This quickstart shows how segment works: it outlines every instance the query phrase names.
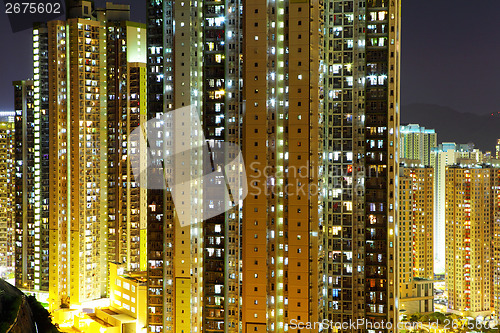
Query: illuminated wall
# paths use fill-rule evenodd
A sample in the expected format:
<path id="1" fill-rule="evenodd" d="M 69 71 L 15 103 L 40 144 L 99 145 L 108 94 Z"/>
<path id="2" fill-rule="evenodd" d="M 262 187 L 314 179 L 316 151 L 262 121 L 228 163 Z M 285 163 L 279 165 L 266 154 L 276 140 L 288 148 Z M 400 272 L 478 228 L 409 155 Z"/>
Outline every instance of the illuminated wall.
<path id="1" fill-rule="evenodd" d="M 497 144 L 495 149 L 496 151 L 496 158 L 499 159 L 500 159 L 500 139 L 498 139 Z"/>
<path id="2" fill-rule="evenodd" d="M 336 322 L 346 322 L 364 319 L 370 322 L 396 322 L 398 302 L 397 222 L 398 218 L 398 161 L 399 119 L 400 23 L 400 1 L 371 0 L 366 2 L 348 1 L 325 2 L 325 153 L 324 157 L 325 173 L 325 259 L 325 317 Z"/>
<path id="3" fill-rule="evenodd" d="M 14 212 L 15 202 L 15 188 L 14 184 L 15 176 L 14 172 L 15 160 L 15 150 L 14 117 L 5 114 L 0 114 L 0 205 L 0 266 L 9 271 L 14 268 L 14 222 L 15 216 Z"/>
<path id="4" fill-rule="evenodd" d="M 129 271 L 146 270 L 146 251 L 141 252 L 141 247 L 146 247 L 146 188 L 140 186 L 141 180 L 134 177 L 131 166 L 134 159 L 146 159 L 145 154 L 139 155 L 139 148 L 135 142 L 137 138 L 130 138 L 131 132 L 146 121 L 147 98 L 145 53 L 146 47 L 146 25 L 125 21 L 107 23 L 106 45 L 107 61 L 106 93 L 107 98 L 108 168 L 108 208 L 109 212 L 108 231 L 108 260 L 125 263 Z M 137 60 L 140 62 L 132 62 L 128 60 Z"/>
<path id="5" fill-rule="evenodd" d="M 433 280 L 434 276 L 434 220 L 433 216 L 434 210 L 434 169 L 430 167 L 416 167 L 408 166 L 403 169 L 403 174 L 408 177 L 412 178 L 412 190 L 413 200 L 412 205 L 413 231 L 413 258 L 412 262 L 413 266 L 413 273 L 415 277 L 423 278 Z"/>
<path id="6" fill-rule="evenodd" d="M 492 214 L 493 218 L 491 234 L 493 235 L 492 250 L 492 280 L 493 288 L 491 288 L 491 300 L 493 307 L 494 314 L 500 313 L 500 241 L 500 170 L 498 167 L 491 170 L 492 184 Z"/>
<path id="7" fill-rule="evenodd" d="M 421 165 L 430 166 L 431 164 L 431 155 L 432 149 L 437 147 L 437 136 L 434 129 L 427 129 L 416 124 L 411 124 L 406 126 L 401 126 L 400 133 L 399 152 L 401 158 L 408 159 L 419 160 Z"/>
<path id="8" fill-rule="evenodd" d="M 48 291 L 49 258 L 48 254 L 49 248 L 49 228 L 48 224 L 49 210 L 48 204 L 49 198 L 49 182 L 48 178 L 49 168 L 48 87 L 48 37 L 46 24 L 35 24 L 33 31 L 33 61 L 34 75 L 31 84 L 29 100 L 16 102 L 16 123 L 19 146 L 16 152 L 16 193 L 16 239 L 16 246 L 18 269 L 16 273 L 16 285 L 21 288 L 25 288 L 43 291 Z M 28 103 L 22 106 L 18 103 Z"/>
<path id="9" fill-rule="evenodd" d="M 492 302 L 491 298 L 492 284 L 492 233 L 494 218 L 495 191 L 492 185 L 499 182 L 494 178 L 499 174 L 493 169 L 479 166 L 475 167 L 446 167 L 446 286 L 448 293 L 448 307 L 451 311 L 473 317 L 480 315 L 484 316 L 490 313 Z"/>
<path id="10" fill-rule="evenodd" d="M 34 88 L 32 80 L 12 82 L 14 86 L 15 116 L 15 190 L 15 279 L 16 287 L 21 288 L 29 288 L 34 289 L 35 255 L 35 248 L 34 235 L 35 231 L 34 208 L 35 185 L 34 180 L 35 175 L 34 170 L 35 161 L 34 154 L 35 133 L 34 132 Z"/>
<path id="11" fill-rule="evenodd" d="M 398 226 L 399 236 L 399 278 L 400 298 L 402 299 L 412 297 L 412 282 L 414 277 L 413 272 L 413 202 L 413 179 L 408 176 L 401 176 L 399 179 L 399 222 Z"/>
<path id="12" fill-rule="evenodd" d="M 249 192 L 243 207 L 243 236 L 242 325 L 243 332 L 287 332 L 291 320 L 316 321 L 322 316 L 321 289 L 322 285 L 321 244 L 322 208 L 319 202 L 320 190 L 319 181 L 320 177 L 321 129 L 323 95 L 321 90 L 322 48 L 322 3 L 315 1 L 253 1 L 244 3 L 244 41 L 243 45 L 245 118 L 243 124 L 243 148 Z"/>
<path id="13" fill-rule="evenodd" d="M 168 158 L 151 167 L 148 173 L 152 175 L 168 170 L 184 170 L 191 175 L 191 193 L 185 193 L 179 200 L 191 203 L 189 209 L 176 211 L 168 186 L 176 182 L 175 176 L 167 172 L 167 189 L 148 189 L 148 318 L 148 332 L 158 332 L 189 331 L 238 332 L 239 307 L 240 253 L 240 231 L 241 207 L 224 212 L 220 209 L 227 204 L 222 200 L 210 200 L 212 195 L 225 180 L 214 176 L 202 183 L 197 175 L 205 175 L 222 168 L 233 156 L 234 151 L 220 148 L 226 143 L 240 144 L 241 82 L 240 28 L 241 9 L 239 1 L 223 2 L 200 1 L 192 3 L 180 1 L 170 2 L 148 1 L 148 119 L 158 119 L 156 126 L 163 128 L 165 135 L 159 141 L 155 153 L 160 153 L 160 145 L 166 152 L 167 156 L 175 154 L 177 144 L 183 140 L 192 140 L 192 147 L 199 143 L 199 139 L 185 138 L 200 125 L 194 118 L 176 126 L 176 118 L 167 112 L 190 106 L 194 107 L 202 123 L 206 149 L 199 153 L 194 149 L 173 159 Z M 221 214 L 202 221 L 202 212 L 214 213 L 219 210 Z M 241 170 L 229 170 L 225 177 L 238 178 Z M 190 222 L 189 226 L 181 226 L 177 214 L 182 214 L 182 219 Z M 233 194 L 237 201 L 238 192 Z"/>
<path id="14" fill-rule="evenodd" d="M 107 214 L 106 155 L 103 151 L 106 147 L 106 135 L 102 128 L 106 125 L 105 103 L 100 96 L 105 84 L 104 59 L 104 29 L 99 22 L 82 19 L 70 19 L 66 21 L 52 21 L 48 23 L 49 49 L 49 80 L 51 88 L 49 92 L 50 142 L 50 241 L 49 303 L 53 309 L 63 305 L 77 304 L 102 297 L 106 294 L 107 276 L 106 244 Z"/>

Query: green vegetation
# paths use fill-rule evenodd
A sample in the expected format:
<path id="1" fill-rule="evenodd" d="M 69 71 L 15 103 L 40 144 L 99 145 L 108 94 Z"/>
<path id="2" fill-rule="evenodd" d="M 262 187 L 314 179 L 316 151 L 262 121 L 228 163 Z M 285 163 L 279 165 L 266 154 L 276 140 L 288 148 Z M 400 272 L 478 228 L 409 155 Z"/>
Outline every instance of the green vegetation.
<path id="1" fill-rule="evenodd" d="M 0 290 L 0 319 L 1 317 L 0 326 L 0 332 L 6 332 L 9 327 L 13 324 L 17 316 L 20 306 L 22 303 L 22 296 L 20 295 L 12 294 L 8 293 L 4 290 Z"/>
<path id="2" fill-rule="evenodd" d="M 59 332 L 52 322 L 51 315 L 43 306 L 40 302 L 38 302 L 34 296 L 27 296 L 27 301 L 31 308 L 33 316 L 33 320 L 36 322 L 39 332 L 55 333 Z"/>
<path id="3" fill-rule="evenodd" d="M 30 325 L 27 327 L 32 327 L 36 324 L 38 332 L 49 333 L 59 333 L 60 331 L 56 328 L 52 322 L 50 314 L 43 306 L 42 304 L 37 301 L 35 296 L 29 296 L 25 295 L 18 289 L 6 282 L 0 279 L 0 333 L 6 332 L 15 321 L 18 316 L 21 304 L 26 311 L 23 311 L 23 320 L 22 324 Z M 29 312 L 28 307 L 31 311 L 32 317 L 30 319 Z M 23 295 L 25 298 L 25 302 L 23 306 Z M 28 329 L 25 325 L 21 329 Z M 29 321 L 26 323 L 23 321 Z"/>

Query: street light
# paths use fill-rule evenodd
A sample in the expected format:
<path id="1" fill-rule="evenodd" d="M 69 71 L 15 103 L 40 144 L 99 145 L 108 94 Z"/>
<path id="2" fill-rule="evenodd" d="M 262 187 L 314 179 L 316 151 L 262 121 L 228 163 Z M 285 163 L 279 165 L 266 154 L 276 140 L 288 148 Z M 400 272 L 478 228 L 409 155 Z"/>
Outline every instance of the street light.
<path id="1" fill-rule="evenodd" d="M 30 291 L 30 285 L 26 282 L 22 285 L 26 288 L 24 289 L 28 288 L 28 294 Z"/>

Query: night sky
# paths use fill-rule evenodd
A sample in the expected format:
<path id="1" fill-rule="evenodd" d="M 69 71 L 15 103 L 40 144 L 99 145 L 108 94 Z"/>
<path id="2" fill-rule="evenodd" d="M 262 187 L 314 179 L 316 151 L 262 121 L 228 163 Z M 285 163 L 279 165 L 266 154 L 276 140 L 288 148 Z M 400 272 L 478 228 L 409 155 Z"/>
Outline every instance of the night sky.
<path id="1" fill-rule="evenodd" d="M 500 111 L 500 18 L 500 1 L 490 0 L 473 1 L 467 0 L 403 0 L 402 57 L 402 105 L 413 103 L 428 103 L 448 106 L 458 111 L 482 114 Z M 32 77 L 31 31 L 27 30 L 12 34 L 2 2 L 0 14 L 0 44 L 3 49 L 0 55 L 0 110 L 13 110 L 13 91 L 11 81 Z M 128 3 L 132 5 L 132 20 L 145 22 L 145 1 L 137 0 L 113 0 L 117 3 Z M 96 1 L 99 8 L 105 1 Z"/>

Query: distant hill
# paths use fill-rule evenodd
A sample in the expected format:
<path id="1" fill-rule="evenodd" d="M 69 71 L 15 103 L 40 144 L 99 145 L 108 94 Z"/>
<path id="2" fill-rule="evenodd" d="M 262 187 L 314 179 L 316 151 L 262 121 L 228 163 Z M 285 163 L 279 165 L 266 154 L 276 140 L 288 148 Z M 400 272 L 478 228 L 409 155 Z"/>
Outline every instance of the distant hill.
<path id="1" fill-rule="evenodd" d="M 401 124 L 415 123 L 430 129 L 435 129 L 439 143 L 446 142 L 467 143 L 471 142 L 475 143 L 475 147 L 485 151 L 494 151 L 495 145 L 500 136 L 500 114 L 488 115 L 480 115 L 469 113 L 462 113 L 447 107 L 429 104 L 410 104 L 401 107 Z"/>

